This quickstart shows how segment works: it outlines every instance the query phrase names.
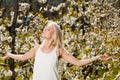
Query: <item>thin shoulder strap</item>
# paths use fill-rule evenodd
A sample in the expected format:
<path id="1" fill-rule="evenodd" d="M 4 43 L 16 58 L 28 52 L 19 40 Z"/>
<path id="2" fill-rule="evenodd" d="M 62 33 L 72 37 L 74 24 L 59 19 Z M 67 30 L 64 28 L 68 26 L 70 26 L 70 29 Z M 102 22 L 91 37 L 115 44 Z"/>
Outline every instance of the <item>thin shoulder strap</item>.
<path id="1" fill-rule="evenodd" d="M 40 44 L 36 52 L 37 53 L 40 49 L 41 45 Z"/>

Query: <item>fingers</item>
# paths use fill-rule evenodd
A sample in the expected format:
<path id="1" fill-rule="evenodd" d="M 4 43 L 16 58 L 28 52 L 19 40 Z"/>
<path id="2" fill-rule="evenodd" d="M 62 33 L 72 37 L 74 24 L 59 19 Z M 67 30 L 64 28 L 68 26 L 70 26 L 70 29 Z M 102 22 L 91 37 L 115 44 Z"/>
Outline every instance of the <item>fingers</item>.
<path id="1" fill-rule="evenodd" d="M 100 58 L 102 60 L 108 60 L 113 58 L 110 56 L 105 55 L 101 55 Z"/>
<path id="2" fill-rule="evenodd" d="M 103 60 L 108 60 L 112 57 L 105 57 L 107 58 L 103 58 Z"/>
<path id="3" fill-rule="evenodd" d="M 108 60 L 112 59 L 112 56 L 110 56 L 106 59 Z"/>

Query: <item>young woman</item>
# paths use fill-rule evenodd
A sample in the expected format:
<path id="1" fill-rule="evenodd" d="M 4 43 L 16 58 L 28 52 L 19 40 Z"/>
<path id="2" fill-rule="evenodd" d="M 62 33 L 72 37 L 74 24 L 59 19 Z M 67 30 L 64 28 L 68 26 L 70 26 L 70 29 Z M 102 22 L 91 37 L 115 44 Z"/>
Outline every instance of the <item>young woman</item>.
<path id="1" fill-rule="evenodd" d="M 62 32 L 58 24 L 52 21 L 48 21 L 42 33 L 42 36 L 44 39 L 41 45 L 37 46 L 36 46 L 33 48 L 28 52 L 23 55 L 17 55 L 9 53 L 8 53 L 3 57 L 4 59 L 9 58 L 9 57 L 14 59 L 16 60 L 20 60 L 22 61 L 35 57 L 34 67 L 33 72 L 33 80 L 60 80 L 58 73 L 58 62 L 59 58 L 63 58 L 64 59 L 70 63 L 75 65 L 78 66 L 82 66 L 90 63 L 94 61 L 99 59 L 103 60 L 107 60 L 111 58 L 112 57 L 101 55 L 96 56 L 89 59 L 82 60 L 78 60 L 74 57 L 71 55 L 69 55 L 69 53 L 62 45 Z"/>

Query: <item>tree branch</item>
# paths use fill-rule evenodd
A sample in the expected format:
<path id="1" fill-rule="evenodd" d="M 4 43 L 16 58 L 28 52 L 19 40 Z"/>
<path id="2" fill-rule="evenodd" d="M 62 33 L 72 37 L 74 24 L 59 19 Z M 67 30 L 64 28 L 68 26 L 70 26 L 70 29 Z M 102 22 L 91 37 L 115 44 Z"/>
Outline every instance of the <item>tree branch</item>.
<path id="1" fill-rule="evenodd" d="M 6 67 L 10 65 L 6 64 L 0 63 L 0 66 L 3 66 Z"/>

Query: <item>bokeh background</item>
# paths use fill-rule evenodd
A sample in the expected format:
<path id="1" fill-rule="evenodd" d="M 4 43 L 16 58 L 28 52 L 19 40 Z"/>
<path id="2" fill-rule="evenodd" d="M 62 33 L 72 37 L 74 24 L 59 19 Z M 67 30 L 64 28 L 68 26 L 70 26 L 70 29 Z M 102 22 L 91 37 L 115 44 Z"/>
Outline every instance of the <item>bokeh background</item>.
<path id="1" fill-rule="evenodd" d="M 100 60 L 92 62 L 92 63 L 82 67 L 77 67 L 71 64 L 70 64 L 63 60 L 60 60 L 59 72 L 61 77 L 61 80 L 120 80 L 120 0 L 0 0 L 0 57 L 4 56 L 6 52 L 10 52 L 14 54 L 23 54 L 28 51 L 33 47 L 36 45 L 40 44 L 42 40 L 41 34 L 43 29 L 44 24 L 49 20 L 53 20 L 59 24 L 63 32 L 64 47 L 75 57 L 78 59 L 85 59 L 90 58 L 97 55 L 103 54 L 112 56 L 112 59 L 107 61 L 100 61 Z M 34 58 L 26 61 L 19 61 L 11 59 L 8 59 L 4 60 L 0 58 L 0 80 L 32 80 L 33 66 L 34 62 Z"/>

